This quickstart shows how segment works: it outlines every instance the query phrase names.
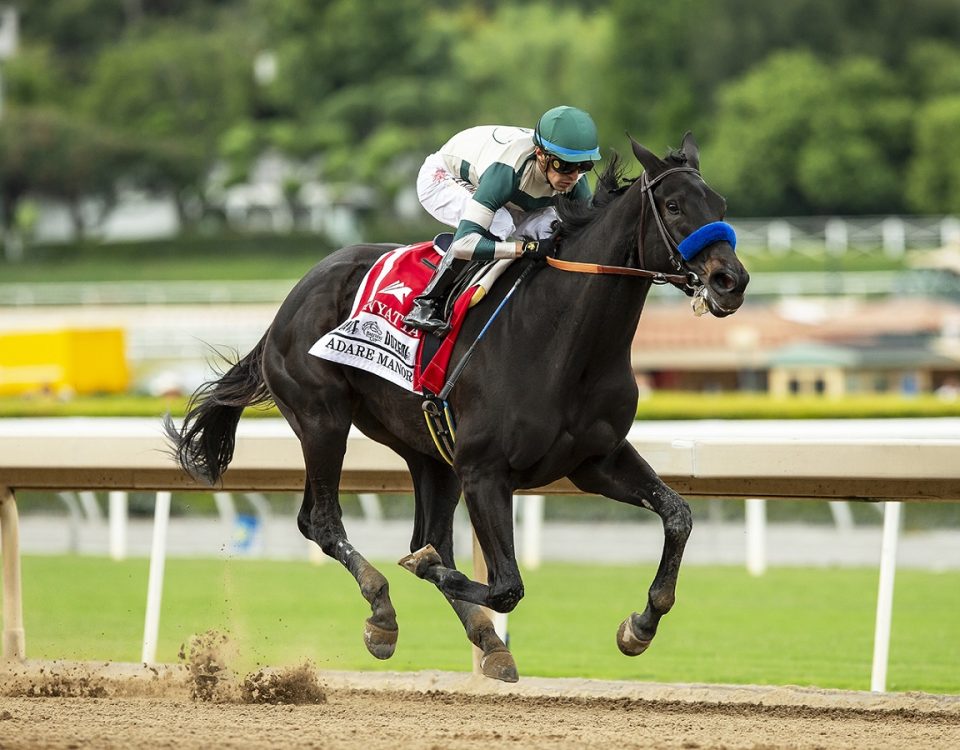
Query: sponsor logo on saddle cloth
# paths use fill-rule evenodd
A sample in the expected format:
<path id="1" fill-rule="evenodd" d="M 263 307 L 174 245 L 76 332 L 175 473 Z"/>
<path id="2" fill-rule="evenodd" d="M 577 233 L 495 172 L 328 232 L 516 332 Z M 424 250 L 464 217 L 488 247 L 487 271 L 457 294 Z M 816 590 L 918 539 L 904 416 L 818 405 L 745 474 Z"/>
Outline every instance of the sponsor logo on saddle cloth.
<path id="1" fill-rule="evenodd" d="M 359 286 L 350 315 L 344 322 L 323 336 L 310 348 L 309 353 L 323 359 L 358 368 L 373 373 L 414 393 L 422 393 L 423 384 L 430 385 L 429 381 L 422 382 L 418 358 L 423 332 L 404 325 L 403 319 L 412 309 L 414 298 L 425 288 L 442 257 L 431 241 L 398 248 L 382 256 L 368 272 Z M 441 365 L 441 386 L 454 341 L 464 318 L 473 290 L 468 290 L 454 306 L 451 322 L 451 331 L 430 364 L 431 374 Z M 441 363 L 438 359 L 444 352 L 446 356 Z"/>

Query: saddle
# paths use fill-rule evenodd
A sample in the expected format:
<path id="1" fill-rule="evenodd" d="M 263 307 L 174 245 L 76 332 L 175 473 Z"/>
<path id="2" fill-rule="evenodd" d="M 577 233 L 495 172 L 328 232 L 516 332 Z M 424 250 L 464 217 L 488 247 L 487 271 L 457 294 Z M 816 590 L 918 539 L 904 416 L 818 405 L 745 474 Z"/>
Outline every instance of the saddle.
<path id="1" fill-rule="evenodd" d="M 441 454 L 449 461 L 452 450 L 454 427 L 446 401 L 452 383 L 448 375 L 451 356 L 468 310 L 483 298 L 511 261 L 464 262 L 446 303 L 450 330 L 441 337 L 405 325 L 403 321 L 412 308 L 413 300 L 426 287 L 453 235 L 440 235 L 433 241 L 401 247 L 386 253 L 377 260 L 360 283 L 348 318 L 315 342 L 308 353 L 323 359 L 364 370 L 383 378 L 407 390 L 424 396 L 424 412 Z M 454 381 L 472 351 L 473 343 L 470 350 L 459 364 L 453 376 Z M 431 424 L 431 413 L 437 418 Z"/>
<path id="2" fill-rule="evenodd" d="M 448 301 L 451 329 L 442 339 L 405 325 L 403 319 L 410 311 L 414 299 L 426 286 L 451 239 L 440 236 L 436 242 L 424 242 L 398 248 L 384 254 L 372 266 L 358 287 L 349 316 L 334 329 L 326 333 L 310 348 L 309 353 L 320 358 L 368 371 L 415 393 L 439 392 L 443 387 L 452 349 L 468 309 L 481 299 L 502 270 L 496 262 L 465 264 Z"/>
<path id="3" fill-rule="evenodd" d="M 423 333 L 413 380 L 426 396 L 439 394 L 444 387 L 451 354 L 467 311 L 483 298 L 511 261 L 470 261 L 454 260 L 452 266 L 458 272 L 444 304 L 444 315 L 451 323 L 451 329 L 443 334 Z M 447 252 L 453 239 L 453 233 L 441 233 L 434 238 L 434 246 L 441 254 Z"/>

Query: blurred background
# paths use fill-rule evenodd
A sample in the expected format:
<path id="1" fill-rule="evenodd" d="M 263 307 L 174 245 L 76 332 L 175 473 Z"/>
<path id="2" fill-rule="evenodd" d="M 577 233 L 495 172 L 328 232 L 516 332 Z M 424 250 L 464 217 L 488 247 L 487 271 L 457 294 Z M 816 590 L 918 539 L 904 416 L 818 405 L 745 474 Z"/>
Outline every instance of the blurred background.
<path id="1" fill-rule="evenodd" d="M 625 131 L 659 154 L 678 144 L 687 129 L 699 140 L 703 176 L 727 198 L 740 253 L 752 275 L 747 304 L 730 319 L 693 318 L 686 298 L 672 290 L 655 289 L 637 333 L 634 357 L 642 418 L 960 417 L 960 47 L 960 3 L 955 0 L 684 0 L 396 1 L 389 4 L 290 0 L 0 0 L 0 415 L 161 415 L 208 377 L 217 354 L 245 353 L 259 338 L 294 281 L 327 253 L 352 241 L 424 241 L 440 230 L 416 202 L 414 180 L 422 159 L 460 129 L 483 122 L 532 126 L 541 112 L 562 102 L 589 110 L 599 126 L 604 157 L 630 151 Z M 824 503 L 776 503 L 771 519 L 849 528 L 880 521 L 871 506 L 844 513 Z M 190 495 L 175 501 L 174 511 L 226 519 L 226 547 L 237 533 L 245 550 L 264 550 L 265 536 L 251 542 L 252 525 L 221 499 Z M 23 512 L 67 512 L 78 523 L 96 524 L 105 498 L 21 497 Z M 547 519 L 618 521 L 637 513 L 613 504 L 551 499 Z M 288 543 L 300 545 L 293 520 L 298 498 L 247 498 L 251 518 L 280 513 Z M 406 519 L 409 499 L 345 500 L 348 516 Z M 911 508 L 906 523 L 938 528 L 960 526 L 957 505 Z M 25 548 L 91 550 L 77 529 L 31 537 L 25 523 Z M 742 503 L 713 503 L 699 511 L 719 525 L 742 516 Z M 148 513 L 153 500 L 133 496 L 131 511 Z"/>

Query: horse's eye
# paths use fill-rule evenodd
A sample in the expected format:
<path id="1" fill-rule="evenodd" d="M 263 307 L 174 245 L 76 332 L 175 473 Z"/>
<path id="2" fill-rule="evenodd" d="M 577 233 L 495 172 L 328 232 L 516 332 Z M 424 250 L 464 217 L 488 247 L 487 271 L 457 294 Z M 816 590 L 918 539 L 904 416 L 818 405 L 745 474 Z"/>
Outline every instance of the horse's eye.
<path id="1" fill-rule="evenodd" d="M 675 215 L 680 213 L 680 209 L 677 201 L 667 201 L 666 206 L 667 209 L 670 213 Z"/>

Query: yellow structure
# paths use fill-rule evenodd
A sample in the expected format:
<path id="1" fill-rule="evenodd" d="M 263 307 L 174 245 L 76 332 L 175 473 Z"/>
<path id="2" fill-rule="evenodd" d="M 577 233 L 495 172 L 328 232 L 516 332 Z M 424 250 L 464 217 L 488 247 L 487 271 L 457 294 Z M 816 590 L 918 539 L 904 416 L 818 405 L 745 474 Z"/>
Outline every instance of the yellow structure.
<path id="1" fill-rule="evenodd" d="M 43 391 L 59 394 L 70 393 L 81 394 L 114 393 L 127 391 L 130 380 L 130 374 L 125 355 L 124 330 L 111 328 L 107 329 L 72 329 L 35 332 L 0 333 L 0 395 L 16 395 Z"/>

